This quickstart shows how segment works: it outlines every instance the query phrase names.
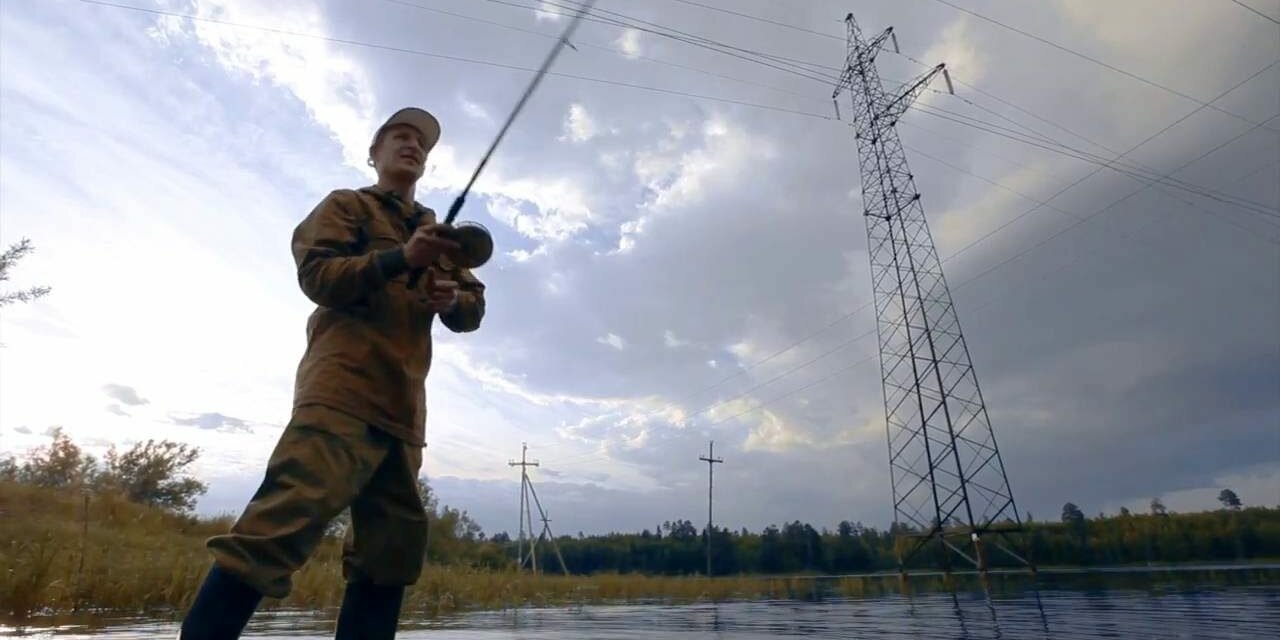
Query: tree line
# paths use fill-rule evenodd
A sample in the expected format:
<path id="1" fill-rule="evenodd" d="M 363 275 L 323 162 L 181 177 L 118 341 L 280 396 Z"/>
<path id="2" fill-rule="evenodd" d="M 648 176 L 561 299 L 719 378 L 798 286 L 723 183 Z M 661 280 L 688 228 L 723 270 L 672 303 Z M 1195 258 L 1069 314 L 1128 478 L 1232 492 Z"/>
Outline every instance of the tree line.
<path id="1" fill-rule="evenodd" d="M 1280 509 L 1263 507 L 1243 508 L 1236 506 L 1208 512 L 1101 515 L 1093 519 L 1072 515 L 1059 522 L 1027 522 L 1004 543 L 1042 567 L 1201 562 L 1229 562 L 1280 558 Z M 897 570 L 899 549 L 903 548 L 895 528 L 880 529 L 842 520 L 834 531 L 795 521 L 779 526 L 771 525 L 758 532 L 714 527 L 711 543 L 713 574 L 839 574 Z M 678 520 L 639 533 L 557 538 L 557 543 L 570 573 L 612 572 L 662 574 L 690 574 L 706 572 L 706 535 L 688 520 Z M 537 547 L 539 568 L 559 570 L 558 560 L 546 540 Z M 1017 566 L 1016 561 L 995 549 L 990 536 L 985 549 L 991 566 Z M 937 548 L 922 553 L 910 564 L 913 568 L 942 566 Z M 490 541 L 513 547 L 504 533 Z M 965 568 L 963 560 L 953 557 L 953 568 Z"/>
<path id="2" fill-rule="evenodd" d="M 1028 513 L 1021 532 L 1009 534 L 1013 549 L 1043 567 L 1196 562 L 1229 562 L 1280 558 L 1280 508 L 1245 507 L 1232 489 L 1222 489 L 1219 510 L 1175 514 L 1154 498 L 1147 513 L 1136 514 L 1123 507 L 1117 515 L 1088 518 L 1079 506 L 1068 501 L 1056 521 L 1036 521 Z M 181 443 L 147 440 L 119 453 L 113 446 L 101 461 L 84 452 L 59 430 L 52 431 L 53 443 L 30 451 L 25 460 L 0 459 L 0 479 L 62 489 L 117 492 L 136 502 L 188 514 L 207 486 L 185 473 L 200 452 Z M 897 527 L 882 529 L 843 519 L 831 530 L 798 521 L 768 526 L 759 531 L 713 527 L 711 535 L 712 571 L 715 575 L 756 574 L 839 574 L 895 570 L 904 542 Z M 706 531 L 687 519 L 676 519 L 639 532 L 556 537 L 560 557 L 546 538 L 538 541 L 536 559 L 540 571 L 560 571 L 559 556 L 570 573 L 702 574 L 706 572 Z M 463 510 L 440 504 L 425 477 L 419 481 L 419 491 L 430 520 L 427 562 L 499 569 L 514 566 L 518 547 L 529 548 L 504 532 L 490 536 Z M 941 566 L 936 547 L 918 554 L 911 567 Z M 986 554 L 992 566 L 1017 566 L 988 541 Z M 327 535 L 342 536 L 350 518 L 346 511 L 333 521 Z"/>

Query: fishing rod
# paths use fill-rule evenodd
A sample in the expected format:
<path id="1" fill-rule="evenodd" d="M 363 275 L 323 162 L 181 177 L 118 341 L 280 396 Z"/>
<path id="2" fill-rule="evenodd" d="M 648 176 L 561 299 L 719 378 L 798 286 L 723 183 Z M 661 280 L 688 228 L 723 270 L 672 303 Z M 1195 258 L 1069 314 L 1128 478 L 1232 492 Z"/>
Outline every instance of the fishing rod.
<path id="1" fill-rule="evenodd" d="M 580 5 L 575 16 L 552 48 L 478 165 L 463 190 L 450 205 L 443 224 L 451 225 L 462 208 L 467 195 L 517 116 L 522 110 L 533 92 L 545 76 L 551 65 L 566 45 L 572 46 L 568 40 L 596 0 L 588 0 Z M 486 263 L 492 255 L 493 245 L 492 237 L 488 230 L 477 222 L 465 221 L 443 234 L 462 245 L 456 263 L 465 268 L 476 268 Z M 423 271 L 418 270 L 411 277 L 408 284 L 409 288 L 414 288 Z"/>

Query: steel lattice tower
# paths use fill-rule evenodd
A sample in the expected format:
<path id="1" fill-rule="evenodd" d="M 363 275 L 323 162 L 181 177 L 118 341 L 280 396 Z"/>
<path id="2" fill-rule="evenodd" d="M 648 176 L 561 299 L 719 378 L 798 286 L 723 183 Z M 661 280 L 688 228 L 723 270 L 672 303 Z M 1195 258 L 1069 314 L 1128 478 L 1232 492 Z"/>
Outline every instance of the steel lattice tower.
<path id="1" fill-rule="evenodd" d="M 950 90 L 950 78 L 941 64 L 891 94 L 885 91 L 874 61 L 887 40 L 898 46 L 891 27 L 868 42 L 851 14 L 846 17 L 848 50 L 845 67 L 833 94 L 838 118 L 840 91 L 849 90 L 858 150 L 878 333 L 894 511 L 894 530 L 899 536 L 898 555 L 900 570 L 931 541 L 941 542 L 944 566 L 950 571 L 952 551 L 985 572 L 984 536 L 1020 530 L 1021 524 L 974 370 L 917 191 L 895 124 L 933 78 L 942 73 Z M 952 542 L 956 536 L 973 543 L 973 557 Z M 1031 564 L 997 540 L 993 542 L 1025 565 Z"/>

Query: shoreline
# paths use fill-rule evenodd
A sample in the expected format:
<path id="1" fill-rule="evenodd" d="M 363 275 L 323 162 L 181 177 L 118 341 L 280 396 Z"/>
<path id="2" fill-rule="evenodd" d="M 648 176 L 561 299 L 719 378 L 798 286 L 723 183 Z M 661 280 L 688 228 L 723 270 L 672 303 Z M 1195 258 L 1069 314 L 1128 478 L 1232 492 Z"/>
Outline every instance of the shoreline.
<path id="1" fill-rule="evenodd" d="M 422 580 L 406 593 L 404 612 L 420 623 L 438 623 L 473 614 L 540 609 L 635 606 L 686 606 L 709 604 L 840 601 L 951 592 L 992 595 L 1025 592 L 1029 581 L 1035 581 L 1034 591 L 1054 590 L 1040 581 L 1057 577 L 1086 578 L 1091 574 L 1110 576 L 1108 582 L 1096 586 L 1118 589 L 1134 588 L 1161 574 L 1178 574 L 1188 577 L 1216 574 L 1220 581 L 1225 573 L 1236 579 L 1256 571 L 1255 580 L 1227 580 L 1218 584 L 1280 585 L 1280 562 L 1255 562 L 1198 564 L 1190 563 L 1153 567 L 1058 567 L 1040 570 L 1035 576 L 1024 570 L 990 571 L 994 583 L 982 585 L 976 572 L 952 572 L 950 579 L 940 573 L 913 573 L 905 586 L 896 572 L 851 575 L 755 576 L 634 576 L 614 574 L 590 576 L 571 576 L 491 571 L 475 571 L 446 566 L 428 567 Z M 125 612 L 117 609 L 88 607 L 78 611 L 41 611 L 19 621 L 0 614 L 0 632 L 21 634 L 73 627 L 88 631 L 151 623 L 174 623 L 182 608 L 156 607 L 146 611 Z M 451 594 L 437 593 L 442 599 L 434 602 L 426 597 L 439 586 L 439 577 L 447 574 L 508 580 L 509 585 L 520 584 L 536 588 L 525 597 L 484 601 L 458 602 Z M 336 618 L 337 602 L 307 606 L 293 601 L 293 596 L 284 600 L 265 600 L 256 619 L 262 621 L 304 619 L 312 623 L 329 623 Z M 1202 579 L 1191 579 L 1184 585 L 1193 589 L 1204 584 Z M 649 589 L 619 589 L 621 582 Z M 826 588 L 816 589 L 818 582 L 830 583 Z M 716 584 L 731 585 L 728 589 L 715 588 Z M 450 600 L 452 606 L 440 606 Z"/>

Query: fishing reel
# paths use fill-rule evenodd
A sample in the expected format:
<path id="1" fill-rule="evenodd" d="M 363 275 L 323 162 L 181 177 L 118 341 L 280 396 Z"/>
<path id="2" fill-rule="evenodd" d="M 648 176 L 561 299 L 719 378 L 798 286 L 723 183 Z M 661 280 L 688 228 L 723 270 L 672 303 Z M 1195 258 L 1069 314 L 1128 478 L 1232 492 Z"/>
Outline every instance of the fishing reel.
<path id="1" fill-rule="evenodd" d="M 492 235 L 486 227 L 476 221 L 464 221 L 454 225 L 453 221 L 462 206 L 466 195 L 461 195 L 454 201 L 444 221 L 444 226 L 439 235 L 460 245 L 459 249 L 446 254 L 452 263 L 460 268 L 474 269 L 486 264 L 492 256 L 494 245 Z M 406 286 L 411 289 L 415 288 L 425 269 L 414 270 Z"/>
<path id="2" fill-rule="evenodd" d="M 488 229 L 479 223 L 472 221 L 466 221 L 444 228 L 439 235 L 461 245 L 458 250 L 449 252 L 448 257 L 456 265 L 463 268 L 474 269 L 486 264 L 492 256 L 494 245 L 492 236 Z"/>

